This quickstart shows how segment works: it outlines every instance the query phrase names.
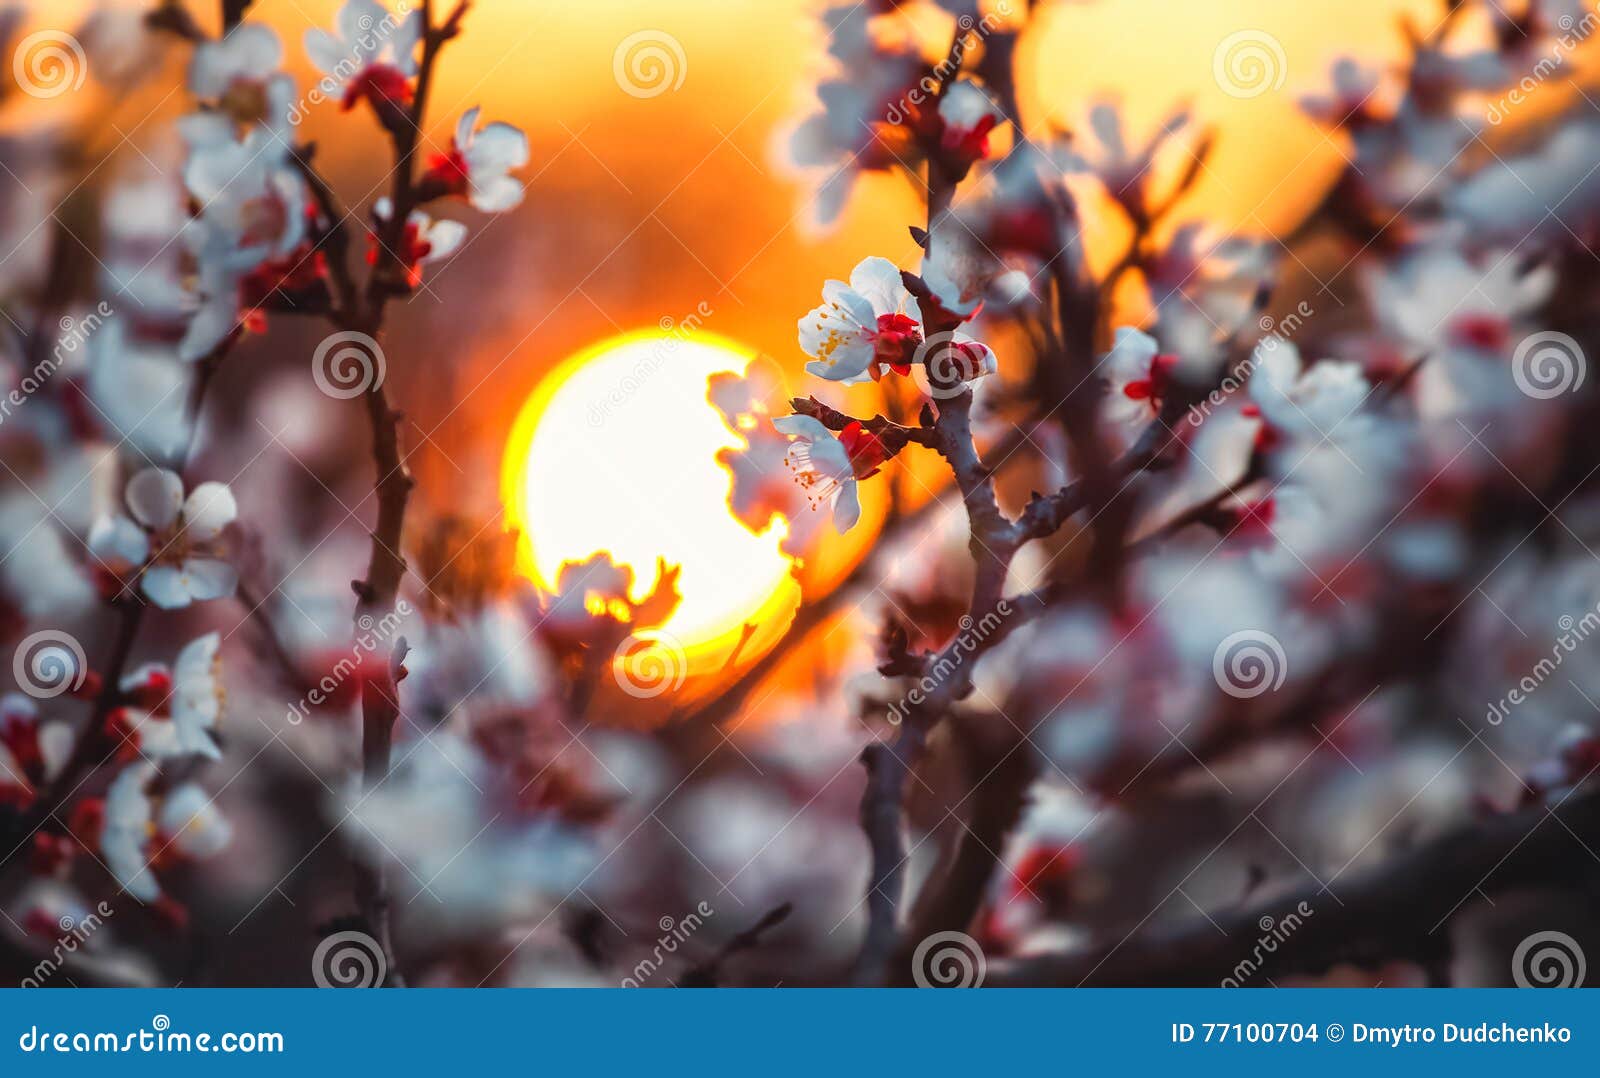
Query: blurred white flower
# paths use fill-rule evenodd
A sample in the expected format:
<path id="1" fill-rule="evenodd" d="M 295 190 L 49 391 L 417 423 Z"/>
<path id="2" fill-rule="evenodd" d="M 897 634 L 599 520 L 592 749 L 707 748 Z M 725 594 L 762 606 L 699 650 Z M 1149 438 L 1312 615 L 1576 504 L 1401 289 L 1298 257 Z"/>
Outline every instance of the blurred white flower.
<path id="1" fill-rule="evenodd" d="M 1372 389 L 1357 363 L 1327 360 L 1305 366 L 1295 344 L 1271 337 L 1257 346 L 1252 356 L 1254 367 L 1249 380 L 1249 395 L 1274 433 L 1313 440 L 1359 438 L 1367 428 L 1357 417 Z"/>
<path id="2" fill-rule="evenodd" d="M 179 857 L 198 860 L 215 856 L 231 842 L 232 826 L 216 807 L 213 799 L 195 783 L 183 783 L 159 795 L 150 792 L 159 772 L 155 764 L 143 761 L 127 765 L 114 779 L 106 795 L 99 847 L 108 867 L 123 889 L 138 900 L 149 905 L 162 897 L 153 868 Z"/>
<path id="3" fill-rule="evenodd" d="M 204 41 L 196 46 L 189 70 L 189 87 L 197 97 L 211 103 L 241 126 L 262 125 L 277 128 L 285 135 L 294 93 L 293 81 L 279 71 L 283 57 L 282 46 L 277 34 L 266 26 L 244 22 L 220 39 Z"/>
<path id="4" fill-rule="evenodd" d="M 416 48 L 422 36 L 421 10 L 413 8 L 403 18 L 376 0 L 347 0 L 336 14 L 334 34 L 319 28 L 307 29 L 303 42 L 308 57 L 334 89 L 344 88 L 342 106 L 346 111 L 365 97 L 380 114 L 411 104 L 413 93 L 411 81 L 417 73 Z"/>
<path id="5" fill-rule="evenodd" d="M 225 597 L 233 594 L 238 577 L 230 565 L 214 556 L 221 532 L 237 518 L 237 506 L 229 486 L 218 482 L 201 483 L 185 499 L 181 480 L 174 472 L 148 467 L 131 478 L 123 496 L 132 521 L 125 517 L 101 518 L 91 534 L 91 552 L 104 570 L 121 579 L 132 566 L 154 559 L 142 574 L 142 591 L 156 605 L 170 609 L 189 605 L 191 601 Z M 143 545 L 134 532 L 140 528 Z"/>
<path id="6" fill-rule="evenodd" d="M 467 227 L 459 222 L 447 219 L 436 220 L 422 210 L 411 210 L 399 240 L 399 248 L 395 253 L 406 270 L 408 287 L 416 288 L 421 280 L 421 267 L 447 258 L 459 248 L 466 238 Z M 373 215 L 380 227 L 389 221 L 393 212 L 392 200 L 384 196 L 374 204 Z M 373 236 L 373 249 L 369 254 L 369 263 L 378 262 L 377 236 Z"/>
<path id="7" fill-rule="evenodd" d="M 1162 352 L 1158 343 L 1154 338 L 1134 328 L 1125 326 L 1116 329 L 1113 346 L 1100 361 L 1099 372 L 1107 384 L 1101 412 L 1124 449 L 1132 445 L 1149 425 L 1160 415 L 1166 397 L 1172 386 L 1172 373 L 1178 362 L 1176 354 Z"/>
<path id="8" fill-rule="evenodd" d="M 474 208 L 490 214 L 514 209 L 524 198 L 524 185 L 509 175 L 511 170 L 525 166 L 530 158 L 527 136 L 517 127 L 497 121 L 476 129 L 480 108 L 474 107 L 463 114 L 458 122 L 449 151 L 433 158 L 421 182 L 423 191 L 430 195 L 457 195 L 466 198 Z"/>
<path id="9" fill-rule="evenodd" d="M 942 122 L 941 147 L 947 153 L 953 154 L 963 162 L 974 162 L 985 159 L 989 154 L 988 139 L 995 127 L 1004 120 L 1004 114 L 987 92 L 971 79 L 961 78 L 947 87 L 939 101 L 938 114 Z"/>

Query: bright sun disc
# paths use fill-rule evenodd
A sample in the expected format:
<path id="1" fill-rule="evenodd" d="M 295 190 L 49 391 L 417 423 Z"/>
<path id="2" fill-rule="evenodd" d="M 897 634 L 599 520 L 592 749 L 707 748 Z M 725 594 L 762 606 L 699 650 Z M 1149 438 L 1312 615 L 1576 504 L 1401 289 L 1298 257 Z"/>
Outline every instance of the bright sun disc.
<path id="1" fill-rule="evenodd" d="M 519 412 L 502 467 L 502 490 L 508 513 L 525 536 L 519 567 L 547 591 L 553 589 L 562 565 L 605 551 L 634 570 L 633 599 L 643 598 L 654 584 L 658 557 L 681 567 L 679 607 L 662 629 L 688 651 L 691 673 L 718 668 L 738 642 L 743 624 L 777 618 L 792 601 L 791 562 L 779 551 L 782 523 L 756 536 L 731 516 L 727 504 L 730 476 L 716 460 L 717 450 L 741 444 L 707 399 L 707 378 L 718 372 L 744 372 L 754 353 L 700 331 L 691 339 L 647 332 L 606 340 L 565 361 L 545 379 Z"/>

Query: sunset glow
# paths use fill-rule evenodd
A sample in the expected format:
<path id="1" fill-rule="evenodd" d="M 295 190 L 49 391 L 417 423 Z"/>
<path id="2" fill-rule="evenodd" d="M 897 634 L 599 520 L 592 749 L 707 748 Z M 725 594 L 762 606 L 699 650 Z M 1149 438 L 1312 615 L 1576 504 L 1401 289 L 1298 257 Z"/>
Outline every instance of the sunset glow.
<path id="1" fill-rule="evenodd" d="M 755 536 L 727 512 L 728 475 L 715 459 L 718 449 L 739 443 L 706 399 L 707 377 L 721 371 L 742 371 L 753 353 L 701 332 L 691 340 L 658 333 L 640 333 L 604 341 L 562 363 L 523 406 L 509 441 L 501 475 L 507 511 L 526 536 L 519 558 L 519 568 L 543 588 L 553 588 L 562 565 L 605 550 L 635 570 L 633 598 L 642 598 L 653 586 L 658 557 L 681 567 L 682 604 L 663 628 L 688 651 L 691 674 L 717 669 L 738 642 L 743 623 L 785 617 L 794 600 L 789 560 L 779 552 L 782 524 Z"/>

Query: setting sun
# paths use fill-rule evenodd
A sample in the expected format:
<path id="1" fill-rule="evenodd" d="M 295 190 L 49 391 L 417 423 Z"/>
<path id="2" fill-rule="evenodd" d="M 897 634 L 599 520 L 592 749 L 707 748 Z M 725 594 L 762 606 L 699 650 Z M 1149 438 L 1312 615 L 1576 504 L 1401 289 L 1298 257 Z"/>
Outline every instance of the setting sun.
<path id="1" fill-rule="evenodd" d="M 681 603 L 662 629 L 687 652 L 691 674 L 717 670 L 738 644 L 743 624 L 785 616 L 795 600 L 790 561 L 779 550 L 781 523 L 756 536 L 732 518 L 726 507 L 729 477 L 716 460 L 716 451 L 739 443 L 706 398 L 708 377 L 722 371 L 743 372 L 753 352 L 698 331 L 692 339 L 651 331 L 605 340 L 559 365 L 525 403 L 514 426 L 502 468 L 502 488 L 509 515 L 525 535 L 518 566 L 542 587 L 553 588 L 562 566 L 604 550 L 635 571 L 633 597 L 642 597 L 653 587 L 657 558 L 681 567 Z"/>

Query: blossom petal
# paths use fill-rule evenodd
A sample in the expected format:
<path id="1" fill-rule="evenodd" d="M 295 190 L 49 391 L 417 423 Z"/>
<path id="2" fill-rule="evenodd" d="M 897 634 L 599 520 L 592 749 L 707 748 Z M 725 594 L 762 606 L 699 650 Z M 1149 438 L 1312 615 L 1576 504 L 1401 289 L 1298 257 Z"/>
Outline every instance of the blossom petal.
<path id="1" fill-rule="evenodd" d="M 306 31 L 303 38 L 303 46 L 308 57 L 315 66 L 327 76 L 338 78 L 341 74 L 341 64 L 348 60 L 346 49 L 338 38 L 319 28 L 313 28 Z"/>
<path id="2" fill-rule="evenodd" d="M 183 506 L 183 518 L 187 534 L 192 538 L 204 541 L 214 538 L 237 518 L 237 504 L 231 489 L 224 483 L 211 481 L 200 484 L 190 494 Z"/>
<path id="3" fill-rule="evenodd" d="M 277 33 L 268 27 L 255 23 L 244 23 L 237 26 L 224 38 L 223 44 L 232 47 L 235 66 L 246 73 L 260 77 L 270 74 L 281 65 L 283 54 L 283 48 Z"/>
<path id="4" fill-rule="evenodd" d="M 456 148 L 464 153 L 470 146 L 473 140 L 475 126 L 481 110 L 477 105 L 463 113 L 459 119 L 454 135 L 454 140 Z"/>
<path id="5" fill-rule="evenodd" d="M 158 819 L 159 831 L 170 838 L 177 849 L 190 858 L 207 858 L 215 855 L 227 846 L 232 836 L 232 826 L 216 807 L 213 799 L 197 784 L 187 783 L 171 791 L 163 800 Z"/>
<path id="6" fill-rule="evenodd" d="M 1090 125 L 1109 160 L 1121 163 L 1127 156 L 1126 144 L 1124 140 L 1120 115 L 1114 105 L 1103 103 L 1092 107 L 1089 116 Z"/>
<path id="7" fill-rule="evenodd" d="M 810 442 L 834 438 L 832 432 L 815 417 L 801 414 L 786 415 L 772 419 L 772 426 L 781 433 Z"/>
<path id="8" fill-rule="evenodd" d="M 469 229 L 464 224 L 451 220 L 441 220 L 433 223 L 427 232 L 427 239 L 431 250 L 425 261 L 432 262 L 444 259 L 457 250 L 464 241 Z"/>
<path id="9" fill-rule="evenodd" d="M 858 491 L 858 484 L 854 481 L 846 481 L 841 484 L 833 510 L 833 524 L 838 534 L 843 534 L 856 524 L 860 516 L 860 505 Z"/>
<path id="10" fill-rule="evenodd" d="M 88 547 L 91 554 L 98 562 L 113 570 L 136 567 L 143 564 L 149 557 L 149 539 L 146 533 L 127 517 L 100 517 L 91 528 L 88 538 Z"/>
<path id="11" fill-rule="evenodd" d="M 422 18 L 420 9 L 413 9 L 394 31 L 390 43 L 391 53 L 395 66 L 407 76 L 414 76 L 418 70 L 415 53 L 422 36 Z"/>
<path id="12" fill-rule="evenodd" d="M 473 182 L 470 201 L 474 208 L 487 213 L 506 212 L 520 204 L 524 196 L 524 187 L 519 181 L 503 175 L 485 182 Z"/>
<path id="13" fill-rule="evenodd" d="M 389 15 L 383 5 L 374 0 L 347 0 L 336 15 L 336 28 L 346 47 L 355 46 L 362 38 L 373 38 L 375 31 Z"/>
<path id="14" fill-rule="evenodd" d="M 169 566 L 153 566 L 145 572 L 142 579 L 142 589 L 146 597 L 162 609 L 180 609 L 189 605 L 192 597 L 184 581 L 183 574 L 176 568 Z"/>
<path id="15" fill-rule="evenodd" d="M 806 363 L 807 372 L 824 380 L 835 381 L 845 385 L 855 385 L 870 380 L 869 368 L 876 354 L 871 344 L 863 339 L 848 341 L 834 349 L 831 360 L 821 359 Z"/>
<path id="16" fill-rule="evenodd" d="M 38 739 L 46 779 L 52 780 L 59 774 L 71 755 L 77 741 L 76 731 L 67 722 L 53 721 L 42 724 L 39 729 Z"/>
<path id="17" fill-rule="evenodd" d="M 511 169 L 525 166 L 529 159 L 529 145 L 525 133 L 516 127 L 507 123 L 496 121 L 488 124 L 476 134 L 465 153 L 470 172 L 482 170 L 491 174 L 503 174 Z"/>
<path id="18" fill-rule="evenodd" d="M 191 558 L 183 563 L 182 570 L 187 591 L 196 600 L 208 600 L 227 597 L 234 594 L 237 584 L 237 573 L 230 565 L 217 559 Z"/>
<path id="19" fill-rule="evenodd" d="M 125 495 L 128 507 L 135 519 L 149 528 L 159 531 L 169 528 L 177 521 L 183 501 L 183 483 L 173 471 L 151 467 L 138 472 L 127 484 Z"/>
<path id="20" fill-rule="evenodd" d="M 866 299 L 872 307 L 875 316 L 890 313 L 903 313 L 910 304 L 910 294 L 904 285 L 900 269 L 892 262 L 882 257 L 872 256 L 861 261 L 852 272 L 849 287 Z"/>
<path id="21" fill-rule="evenodd" d="M 1128 382 L 1148 377 L 1151 361 L 1160 349 L 1155 339 L 1139 330 L 1124 326 L 1116 330 L 1112 349 L 1103 357 L 1102 366 L 1106 377 L 1117 387 Z"/>
<path id="22" fill-rule="evenodd" d="M 144 841 L 141 835 L 121 828 L 103 832 L 100 840 L 101 852 L 112 874 L 125 891 L 140 902 L 153 904 L 160 896 L 160 889 L 144 857 Z"/>
<path id="23" fill-rule="evenodd" d="M 178 349 L 178 358 L 185 362 L 196 362 L 213 352 L 239 325 L 236 291 L 229 291 L 207 298 L 192 316 Z"/>
<path id="24" fill-rule="evenodd" d="M 198 637 L 186 645 L 179 652 L 174 663 L 174 675 L 177 680 L 211 672 L 220 644 L 220 635 L 215 631 Z"/>
<path id="25" fill-rule="evenodd" d="M 823 291 L 824 307 L 836 308 L 836 316 L 847 317 L 849 321 L 861 327 L 876 328 L 877 313 L 869 299 L 844 282 L 833 280 L 824 283 Z"/>

